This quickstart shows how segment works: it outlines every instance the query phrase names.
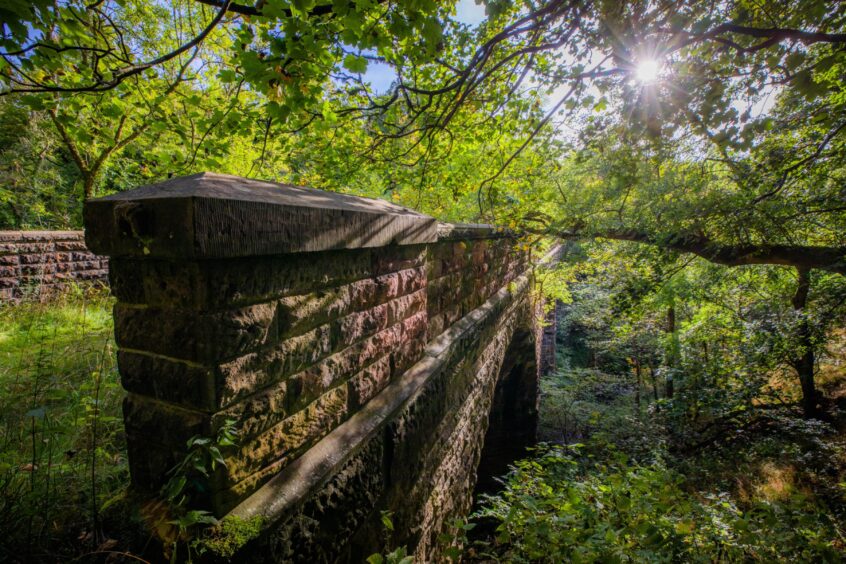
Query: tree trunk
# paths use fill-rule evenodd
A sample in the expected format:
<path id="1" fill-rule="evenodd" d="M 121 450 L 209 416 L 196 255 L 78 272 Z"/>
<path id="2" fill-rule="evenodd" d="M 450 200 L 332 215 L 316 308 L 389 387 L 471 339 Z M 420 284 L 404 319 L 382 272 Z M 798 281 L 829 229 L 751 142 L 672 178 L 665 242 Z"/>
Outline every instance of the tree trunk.
<path id="1" fill-rule="evenodd" d="M 636 376 L 636 381 L 635 400 L 638 416 L 641 412 L 641 387 L 642 383 L 641 366 L 639 359 L 635 358 L 634 360 Z"/>
<path id="2" fill-rule="evenodd" d="M 568 231 L 558 231 L 554 233 L 559 238 L 572 239 L 600 238 L 629 241 L 653 245 L 682 252 L 695 254 L 713 263 L 734 266 L 757 264 L 773 264 L 810 269 L 815 268 L 846 275 L 846 248 L 829 246 L 815 246 L 776 244 L 757 245 L 751 244 L 724 244 L 701 235 L 686 233 L 679 233 L 671 235 L 652 233 L 632 228 L 609 229 L 587 232 L 580 228 Z M 538 230 L 528 229 L 533 233 L 551 234 L 546 230 Z"/>
<path id="3" fill-rule="evenodd" d="M 668 308 L 667 313 L 667 332 L 670 338 L 670 349 L 668 352 L 666 365 L 669 369 L 665 381 L 666 397 L 672 400 L 674 392 L 674 384 L 673 379 L 674 375 L 674 371 L 677 365 L 678 345 L 676 338 L 676 311 L 673 301 Z"/>
<path id="4" fill-rule="evenodd" d="M 652 384 L 654 400 L 657 402 L 659 399 L 658 385 L 657 380 L 654 370 L 651 363 L 648 367 Z"/>
<path id="5" fill-rule="evenodd" d="M 94 197 L 95 186 L 96 182 L 97 174 L 96 172 L 83 172 L 83 188 L 84 200 L 88 200 Z"/>
<path id="6" fill-rule="evenodd" d="M 798 281 L 797 288 L 792 300 L 792 304 L 794 309 L 800 317 L 798 332 L 798 344 L 799 348 L 797 356 L 789 361 L 798 374 L 802 392 L 802 406 L 805 417 L 811 418 L 817 415 L 817 396 L 814 379 L 815 356 L 811 330 L 806 311 L 807 299 L 810 287 L 810 270 L 797 268 Z"/>

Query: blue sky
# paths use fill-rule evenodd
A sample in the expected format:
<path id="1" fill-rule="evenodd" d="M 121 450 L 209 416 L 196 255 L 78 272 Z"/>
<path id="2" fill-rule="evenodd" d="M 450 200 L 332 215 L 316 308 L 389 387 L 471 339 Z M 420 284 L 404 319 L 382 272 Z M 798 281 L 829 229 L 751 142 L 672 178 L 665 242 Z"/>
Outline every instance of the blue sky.
<path id="1" fill-rule="evenodd" d="M 366 72 L 363 76 L 364 80 L 370 83 L 376 93 L 381 93 L 386 92 L 396 77 L 392 68 L 387 64 L 370 62 Z M 457 7 L 456 19 L 461 22 L 473 26 L 477 25 L 485 19 L 485 15 L 484 6 L 476 4 L 474 0 L 459 0 Z"/>

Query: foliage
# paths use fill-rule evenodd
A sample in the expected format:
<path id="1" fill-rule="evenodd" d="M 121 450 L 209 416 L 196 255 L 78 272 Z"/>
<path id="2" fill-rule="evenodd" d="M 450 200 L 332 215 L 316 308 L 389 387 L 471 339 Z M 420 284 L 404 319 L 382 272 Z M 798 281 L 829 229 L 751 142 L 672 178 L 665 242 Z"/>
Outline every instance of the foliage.
<path id="1" fill-rule="evenodd" d="M 560 443 L 543 445 L 530 457 L 515 463 L 498 494 L 483 498 L 474 518 L 493 532 L 469 545 L 464 555 L 474 561 L 841 561 L 846 547 L 843 541 L 846 503 L 841 484 L 846 472 L 842 416 L 833 408 L 822 415 L 833 423 L 801 418 L 795 409 L 796 381 L 784 378 L 784 355 L 791 346 L 778 344 L 791 336 L 790 280 L 779 270 L 730 269 L 687 261 L 680 270 L 671 262 L 640 256 L 644 249 L 632 249 L 632 254 L 607 254 L 604 246 L 571 250 L 571 257 L 599 254 L 601 260 L 577 264 L 579 272 L 571 286 L 572 303 L 558 306 L 558 371 L 543 378 L 539 425 L 544 439 Z M 674 362 L 674 392 L 670 395 L 661 369 Z M 837 368 L 843 359 L 822 354 L 820 371 Z M 671 305 L 675 311 L 675 336 L 668 330 L 666 312 Z M 832 375 L 831 392 L 840 394 L 844 374 Z M 826 301 L 813 305 L 827 311 Z"/>
<path id="2" fill-rule="evenodd" d="M 80 550 L 94 550 L 122 531 L 129 514 L 115 521 L 110 508 L 123 494 L 128 477 L 120 404 L 122 396 L 115 363 L 111 321 L 112 299 L 102 291 L 71 290 L 48 303 L 30 302 L 0 307 L 0 380 L 3 390 L 0 400 L 0 519 L 4 533 L 0 545 L 3 553 L 26 559 L 62 559 L 78 555 Z"/>
<path id="3" fill-rule="evenodd" d="M 607 462 L 580 458 L 578 447 L 542 447 L 532 459 L 519 462 L 508 477 L 502 495 L 487 499 L 478 516 L 495 518 L 499 523 L 496 540 L 502 547 L 500 556 L 509 561 L 602 561 L 697 562 L 783 559 L 787 561 L 839 561 L 837 529 L 825 513 L 800 495 L 778 502 L 755 502 L 741 509 L 726 493 L 697 493 L 686 491 L 685 478 L 659 459 L 650 464 L 629 464 L 623 454 L 613 454 Z"/>
<path id="4" fill-rule="evenodd" d="M 393 550 L 390 549 L 391 545 L 391 538 L 394 528 L 391 511 L 381 511 L 380 518 L 385 538 L 386 554 L 375 553 L 370 555 L 366 561 L 369 564 L 412 564 L 414 560 L 412 556 L 409 556 L 407 547 L 403 545 Z"/>
<path id="5" fill-rule="evenodd" d="M 165 555 L 175 562 L 180 559 L 192 561 L 193 557 L 192 550 L 201 555 L 203 551 L 236 550 L 238 538 L 249 540 L 246 536 L 258 534 L 254 529 L 262 524 L 261 520 L 245 522 L 235 521 L 225 524 L 218 521 L 209 511 L 197 508 L 198 503 L 202 502 L 209 490 L 208 483 L 218 466 L 226 467 L 222 450 L 236 446 L 237 431 L 234 420 L 226 419 L 213 437 L 192 436 L 187 442 L 185 455 L 177 464 L 168 470 L 168 479 L 160 489 L 160 499 L 149 500 L 142 513 L 165 546 Z M 188 553 L 181 557 L 178 551 L 181 544 L 185 545 Z M 208 531 L 209 537 L 200 537 L 209 524 L 214 526 Z"/>

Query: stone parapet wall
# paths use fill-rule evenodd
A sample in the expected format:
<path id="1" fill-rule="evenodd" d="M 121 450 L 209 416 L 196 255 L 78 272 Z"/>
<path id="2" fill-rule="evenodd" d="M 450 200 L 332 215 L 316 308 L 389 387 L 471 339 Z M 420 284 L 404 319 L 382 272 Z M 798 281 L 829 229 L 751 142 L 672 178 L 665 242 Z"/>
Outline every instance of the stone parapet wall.
<path id="1" fill-rule="evenodd" d="M 492 229 L 488 226 L 456 225 L 441 224 L 436 242 L 429 245 L 427 260 L 428 289 L 427 294 L 427 310 L 429 322 L 429 336 L 434 337 L 471 311 L 478 307 L 497 291 L 520 275 L 528 265 L 528 253 L 518 251 L 514 238 L 505 232 Z"/>
<path id="2" fill-rule="evenodd" d="M 167 478 L 167 471 L 186 455 L 186 441 L 194 436 L 212 437 L 225 425 L 238 431 L 238 448 L 224 450 L 225 461 L 205 483 L 206 499 L 193 501 L 219 516 L 265 517 L 266 532 L 242 552 L 251 561 L 362 559 L 385 542 L 379 511 L 395 512 L 395 542 L 415 548 L 424 561 L 437 555 L 437 538 L 450 518 L 468 510 L 500 372 L 516 327 L 531 326 L 536 305 L 530 304 L 528 256 L 509 234 L 483 226 L 440 226 L 434 219 L 389 203 L 212 174 L 201 173 L 86 203 L 87 240 L 92 249 L 110 257 L 110 281 L 115 298 L 115 329 L 122 382 L 127 392 L 124 410 L 132 484 L 153 495 Z M 521 359 L 530 358 L 522 414 L 509 421 L 523 431 L 498 435 L 532 437 L 537 394 L 534 343 L 526 343 Z"/>
<path id="3" fill-rule="evenodd" d="M 490 412 L 506 354 L 515 331 L 530 322 L 529 276 L 515 278 L 511 290 L 504 288 L 425 346 L 421 360 L 398 377 L 361 410 L 232 511 L 231 515 L 244 519 L 260 516 L 272 524 L 263 535 L 243 548 L 240 558 L 252 562 L 361 562 L 387 545 L 408 547 L 418 563 L 440 560 L 439 536 L 449 531 L 454 518 L 467 514 L 472 503 L 477 468 L 481 459 Z M 518 417 L 507 422 L 513 430 L 531 423 L 531 406 L 523 412 L 530 421 Z M 385 531 L 381 511 L 390 511 L 394 530 Z M 535 355 L 531 344 L 524 353 Z"/>
<path id="4" fill-rule="evenodd" d="M 391 380 L 418 359 L 426 340 L 425 247 L 416 246 L 319 252 L 301 256 L 276 256 L 257 261 L 233 260 L 177 263 L 115 259 L 112 264 L 113 290 L 119 301 L 114 310 L 121 380 L 128 393 L 124 409 L 134 484 L 155 490 L 191 436 L 213 436 L 227 421 L 239 431 L 239 449 L 230 452 L 213 480 L 211 506 L 219 514 L 232 507 L 355 412 Z"/>
<path id="5" fill-rule="evenodd" d="M 109 261 L 104 257 L 97 256 L 87 250 L 82 231 L 0 231 L 0 302 L 17 300 L 30 296 L 43 296 L 61 289 L 71 282 L 106 282 Z"/>

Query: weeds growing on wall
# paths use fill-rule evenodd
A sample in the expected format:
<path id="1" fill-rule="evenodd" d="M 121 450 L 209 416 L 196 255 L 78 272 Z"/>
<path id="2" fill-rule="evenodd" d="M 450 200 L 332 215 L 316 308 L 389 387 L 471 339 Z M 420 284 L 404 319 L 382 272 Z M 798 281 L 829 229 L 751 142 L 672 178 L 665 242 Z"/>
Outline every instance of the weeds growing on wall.
<path id="1" fill-rule="evenodd" d="M 129 479 L 120 406 L 122 395 L 115 360 L 111 312 L 112 300 L 104 290 L 73 288 L 47 302 L 33 301 L 0 307 L 0 484 L 0 560 L 13 555 L 16 560 L 60 560 L 86 552 L 109 552 L 116 544 L 118 523 L 112 518 L 113 506 L 121 500 Z"/>

